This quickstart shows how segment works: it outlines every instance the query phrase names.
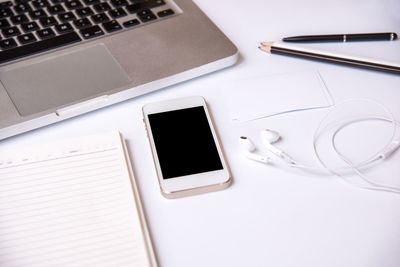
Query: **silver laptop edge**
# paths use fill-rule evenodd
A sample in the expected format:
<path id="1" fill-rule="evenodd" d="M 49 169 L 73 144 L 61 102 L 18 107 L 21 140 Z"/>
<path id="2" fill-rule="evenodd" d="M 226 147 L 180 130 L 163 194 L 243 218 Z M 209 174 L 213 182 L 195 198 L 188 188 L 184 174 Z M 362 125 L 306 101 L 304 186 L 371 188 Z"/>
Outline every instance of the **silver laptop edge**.
<path id="1" fill-rule="evenodd" d="M 106 47 L 131 80 L 127 85 L 117 88 L 113 88 L 103 93 L 71 103 L 33 114 L 22 116 L 4 87 L 3 79 L 0 88 L 0 139 L 3 139 L 76 116 L 135 97 L 184 81 L 233 65 L 237 61 L 238 55 L 237 49 L 229 40 L 207 17 L 192 1 L 176 0 L 175 2 L 183 12 L 164 21 L 168 23 L 160 22 L 144 25 L 140 28 L 114 35 L 76 46 L 63 49 L 0 67 L 0 77 L 1 73 L 19 66 L 23 66 L 38 62 L 82 48 L 101 45 Z M 167 48 L 172 42 L 175 46 L 159 54 L 165 53 L 165 59 L 158 54 L 152 57 L 151 53 Z M 141 53 L 128 55 L 127 51 L 134 51 L 140 49 Z M 125 47 L 123 43 L 128 43 L 130 47 Z M 148 61 L 145 53 L 150 53 Z M 154 75 L 148 71 L 154 69 Z M 143 62 L 144 68 L 139 68 Z"/>

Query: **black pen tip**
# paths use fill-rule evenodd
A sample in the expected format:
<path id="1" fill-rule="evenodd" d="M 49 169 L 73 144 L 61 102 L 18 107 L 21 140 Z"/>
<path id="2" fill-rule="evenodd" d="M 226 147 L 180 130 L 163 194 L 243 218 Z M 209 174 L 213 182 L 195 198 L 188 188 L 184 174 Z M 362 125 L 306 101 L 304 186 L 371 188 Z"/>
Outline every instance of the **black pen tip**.
<path id="1" fill-rule="evenodd" d="M 296 41 L 297 38 L 295 37 L 286 37 L 281 39 L 283 40 L 281 41 L 287 42 Z"/>

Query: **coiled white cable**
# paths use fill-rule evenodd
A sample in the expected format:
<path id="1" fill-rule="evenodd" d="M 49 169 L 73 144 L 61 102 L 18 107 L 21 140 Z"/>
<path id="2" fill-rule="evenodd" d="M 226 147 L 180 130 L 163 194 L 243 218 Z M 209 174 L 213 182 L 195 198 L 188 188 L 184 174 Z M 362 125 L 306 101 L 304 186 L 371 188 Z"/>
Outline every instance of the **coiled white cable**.
<path id="1" fill-rule="evenodd" d="M 347 102 L 358 101 L 366 101 L 375 105 L 377 105 L 384 110 L 388 117 L 376 116 L 368 116 L 348 119 L 348 120 L 333 124 L 329 124 L 323 127 L 321 126 L 334 111 L 332 108 L 325 117 L 321 121 L 314 134 L 313 143 L 314 152 L 318 160 L 325 170 L 332 174 L 341 178 L 345 181 L 351 184 L 367 189 L 384 191 L 396 193 L 400 193 L 400 188 L 386 183 L 378 182 L 372 180 L 359 170 L 362 168 L 367 167 L 372 167 L 372 163 L 376 164 L 381 162 L 388 156 L 396 150 L 400 145 L 399 141 L 395 141 L 396 133 L 397 128 L 400 126 L 400 123 L 395 120 L 393 114 L 383 105 L 375 101 L 364 99 L 353 100 L 355 99 L 339 103 L 339 105 Z M 356 123 L 364 121 L 374 121 L 373 120 L 391 123 L 393 128 L 391 136 L 389 140 L 384 147 L 368 159 L 358 163 L 351 162 L 351 160 L 338 150 L 336 143 L 337 134 L 345 128 Z M 331 146 L 338 157 L 347 165 L 345 168 L 339 169 L 330 168 L 326 162 L 322 158 L 317 148 L 317 143 L 322 134 L 333 129 L 334 129 L 331 141 Z M 344 169 L 351 170 L 358 175 L 362 179 L 369 185 L 362 185 L 354 183 L 354 182 L 341 173 Z"/>
<path id="2" fill-rule="evenodd" d="M 375 101 L 367 99 L 351 99 L 332 106 L 327 114 L 320 122 L 314 133 L 313 140 L 313 148 L 317 159 L 322 166 L 314 166 L 301 163 L 291 157 L 286 153 L 273 145 L 280 137 L 279 133 L 268 129 L 261 131 L 261 138 L 268 151 L 280 159 L 282 163 L 289 167 L 312 172 L 338 176 L 348 183 L 367 189 L 400 193 L 400 188 L 387 183 L 377 182 L 372 180 L 359 170 L 371 169 L 384 161 L 390 155 L 400 148 L 400 139 L 395 141 L 397 128 L 400 127 L 400 123 L 395 120 L 393 115 L 388 108 Z M 354 163 L 342 153 L 338 149 L 336 143 L 336 137 L 340 131 L 349 126 L 357 123 L 366 121 L 381 121 L 390 123 L 392 127 L 391 136 L 384 146 L 368 158 L 358 163 Z M 346 166 L 342 166 L 333 168 L 328 166 L 327 162 L 323 160 L 317 148 L 317 143 L 320 137 L 325 133 L 333 133 L 330 142 L 331 148 L 333 152 Z M 268 163 L 271 159 L 265 156 L 253 153 L 256 148 L 246 136 L 240 136 L 241 145 L 249 159 L 264 163 Z M 347 115 L 337 116 L 343 111 L 342 105 L 349 104 L 355 116 L 351 117 Z M 359 185 L 349 178 L 351 174 L 356 174 L 368 185 Z M 381 108 L 385 114 L 384 116 L 373 114 L 370 111 L 377 107 Z M 368 113 L 368 115 L 358 115 L 356 106 L 357 102 L 364 102 L 358 113 Z M 333 113 L 335 119 L 338 117 L 341 119 L 325 124 Z M 375 105 L 375 107 L 367 107 L 366 103 Z M 338 107 L 340 112 L 336 111 Z"/>

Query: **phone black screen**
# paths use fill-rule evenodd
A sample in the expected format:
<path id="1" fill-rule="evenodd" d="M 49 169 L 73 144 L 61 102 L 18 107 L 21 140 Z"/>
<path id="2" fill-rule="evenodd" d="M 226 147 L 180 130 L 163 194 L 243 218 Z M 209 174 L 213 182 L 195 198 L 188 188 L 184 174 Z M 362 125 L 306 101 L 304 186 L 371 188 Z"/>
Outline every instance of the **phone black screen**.
<path id="1" fill-rule="evenodd" d="M 211 171 L 223 169 L 223 168 L 211 130 L 203 106 L 189 108 L 147 115 L 148 117 L 163 177 L 165 179 Z"/>

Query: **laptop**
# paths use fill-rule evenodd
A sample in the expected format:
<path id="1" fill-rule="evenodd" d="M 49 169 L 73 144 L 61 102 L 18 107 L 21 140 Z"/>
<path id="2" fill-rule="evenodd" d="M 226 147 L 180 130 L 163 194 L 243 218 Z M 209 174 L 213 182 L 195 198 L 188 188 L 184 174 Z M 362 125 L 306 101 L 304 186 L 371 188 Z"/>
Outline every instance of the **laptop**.
<path id="1" fill-rule="evenodd" d="M 237 61 L 238 50 L 232 43 L 192 1 L 184 0 L 7 0 L 0 1 L 0 140 L 5 138 L 47 125 L 160 89 L 189 79 L 233 65 Z"/>

